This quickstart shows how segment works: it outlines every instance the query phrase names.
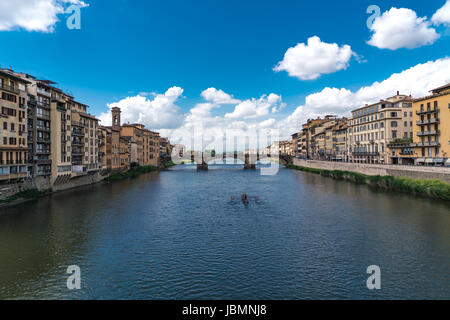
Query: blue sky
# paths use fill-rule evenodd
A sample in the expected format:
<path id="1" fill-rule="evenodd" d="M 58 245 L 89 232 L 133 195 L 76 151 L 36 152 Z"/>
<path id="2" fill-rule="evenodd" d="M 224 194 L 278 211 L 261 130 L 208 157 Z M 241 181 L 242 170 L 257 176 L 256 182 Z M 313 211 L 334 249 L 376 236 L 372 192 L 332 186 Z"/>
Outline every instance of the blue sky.
<path id="1" fill-rule="evenodd" d="M 401 72 L 416 65 L 446 57 L 449 52 L 449 33 L 444 23 L 433 27 L 440 36 L 431 43 L 413 48 L 383 49 L 367 43 L 373 33 L 365 24 L 370 15 L 365 12 L 369 5 L 378 4 L 382 13 L 393 8 L 407 8 L 416 12 L 418 17 L 430 17 L 445 4 L 445 0 L 413 1 L 368 1 L 362 0 L 340 1 L 240 1 L 198 0 L 194 1 L 84 0 L 89 6 L 81 9 L 81 30 L 69 30 L 66 26 L 67 14 L 59 14 L 51 32 L 32 31 L 20 26 L 0 32 L 0 41 L 3 45 L 0 55 L 0 65 L 56 81 L 58 86 L 73 93 L 77 99 L 89 105 L 91 113 L 98 115 L 108 110 L 107 105 L 142 92 L 163 94 L 173 86 L 183 88 L 182 95 L 176 101 L 182 112 L 187 113 L 197 103 L 204 101 L 200 94 L 204 90 L 211 87 L 221 90 L 242 101 L 274 93 L 282 97 L 285 107 L 272 117 L 278 120 L 293 113 L 297 107 L 305 104 L 305 97 L 326 87 L 345 88 L 353 92 L 389 78 L 393 73 Z M 286 51 L 316 35 L 325 43 L 335 43 L 339 46 L 349 45 L 354 54 L 345 68 L 310 80 L 302 80 L 283 71 L 276 72 L 272 69 L 282 60 Z M 221 108 L 214 108 L 211 115 L 222 115 L 233 110 L 234 106 L 226 104 Z M 17 0 L 25 4 L 33 0 Z M 58 0 L 41 0 L 53 2 Z"/>

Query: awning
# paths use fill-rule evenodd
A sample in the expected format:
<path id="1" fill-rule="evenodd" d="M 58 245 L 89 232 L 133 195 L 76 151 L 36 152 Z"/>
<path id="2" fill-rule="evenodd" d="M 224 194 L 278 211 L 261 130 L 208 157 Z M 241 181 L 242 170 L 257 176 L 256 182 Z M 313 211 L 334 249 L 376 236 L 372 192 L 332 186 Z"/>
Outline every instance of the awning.
<path id="1" fill-rule="evenodd" d="M 446 166 L 450 166 L 450 159 L 447 159 L 446 163 L 445 164 Z"/>
<path id="2" fill-rule="evenodd" d="M 417 161 L 415 162 L 421 163 L 425 162 L 425 158 L 419 158 L 415 160 Z"/>
<path id="3" fill-rule="evenodd" d="M 431 158 L 427 158 L 425 161 L 425 163 L 434 163 L 433 159 Z"/>
<path id="4" fill-rule="evenodd" d="M 434 162 L 437 163 L 443 163 L 444 161 L 444 159 L 442 158 L 434 158 Z"/>

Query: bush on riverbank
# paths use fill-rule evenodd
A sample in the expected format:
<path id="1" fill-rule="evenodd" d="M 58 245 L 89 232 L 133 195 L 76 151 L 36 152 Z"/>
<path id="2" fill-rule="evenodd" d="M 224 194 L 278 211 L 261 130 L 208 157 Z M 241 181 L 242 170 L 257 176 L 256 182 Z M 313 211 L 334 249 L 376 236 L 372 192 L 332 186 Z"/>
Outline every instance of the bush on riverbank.
<path id="1" fill-rule="evenodd" d="M 153 166 L 142 166 L 136 165 L 132 167 L 134 168 L 129 169 L 128 171 L 119 173 L 112 175 L 108 178 L 110 182 L 111 181 L 115 181 L 120 180 L 127 178 L 133 178 L 138 176 L 144 173 L 147 173 L 160 170 L 158 169 L 160 168 Z"/>
<path id="2" fill-rule="evenodd" d="M 29 189 L 17 193 L 7 198 L 0 200 L 0 204 L 4 204 L 13 202 L 13 201 L 25 199 L 24 200 L 36 199 L 43 196 L 50 194 L 52 191 L 51 189 L 40 191 L 36 189 Z"/>
<path id="3" fill-rule="evenodd" d="M 171 161 L 167 161 L 169 162 L 164 163 L 164 167 L 167 168 L 177 165 L 173 162 Z"/>
<path id="4" fill-rule="evenodd" d="M 339 180 L 345 180 L 360 184 L 366 184 L 375 188 L 385 190 L 391 190 L 421 196 L 427 196 L 432 198 L 450 201 L 450 184 L 444 182 L 439 180 L 422 180 L 406 178 L 398 178 L 391 176 L 371 176 L 359 173 L 346 171 L 318 169 L 292 165 L 291 164 L 288 168 L 317 174 Z"/>

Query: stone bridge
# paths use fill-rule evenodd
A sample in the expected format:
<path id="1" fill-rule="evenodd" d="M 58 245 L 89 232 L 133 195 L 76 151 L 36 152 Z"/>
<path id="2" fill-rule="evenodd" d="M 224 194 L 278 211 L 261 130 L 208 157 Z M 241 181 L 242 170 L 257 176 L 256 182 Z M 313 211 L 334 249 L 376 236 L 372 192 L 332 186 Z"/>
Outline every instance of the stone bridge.
<path id="1" fill-rule="evenodd" d="M 210 161 L 217 160 L 235 159 L 236 160 L 238 159 L 244 162 L 244 169 L 256 169 L 256 163 L 263 158 L 267 159 L 271 158 L 271 154 L 266 154 L 243 152 L 226 152 L 213 155 L 210 153 L 191 151 L 191 161 L 197 163 L 197 170 L 208 170 L 208 164 Z M 292 157 L 287 155 L 279 154 L 280 163 L 287 164 L 292 164 Z"/>

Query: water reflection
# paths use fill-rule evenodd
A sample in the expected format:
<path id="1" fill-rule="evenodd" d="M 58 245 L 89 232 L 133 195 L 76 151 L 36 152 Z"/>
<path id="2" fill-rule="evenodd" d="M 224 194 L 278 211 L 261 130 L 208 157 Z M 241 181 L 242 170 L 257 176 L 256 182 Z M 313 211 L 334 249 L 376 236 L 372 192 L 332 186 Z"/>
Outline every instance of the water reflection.
<path id="1" fill-rule="evenodd" d="M 207 172 L 197 172 L 194 165 L 181 165 L 160 173 L 150 173 L 137 178 L 108 184 L 99 184 L 68 192 L 58 193 L 38 200 L 2 210 L 0 217 L 0 298 L 101 298 L 166 299 L 180 298 L 207 299 L 396 298 L 449 298 L 450 224 L 449 206 L 445 203 L 374 191 L 370 188 L 306 173 L 282 169 L 275 176 L 261 176 L 258 170 L 243 170 L 240 165 L 221 167 L 219 163 Z M 382 290 L 377 292 L 367 291 L 365 269 L 372 264 L 380 265 L 382 272 Z M 80 265 L 82 272 L 82 291 L 69 291 L 66 287 L 66 267 L 73 264 Z M 242 193 L 259 196 L 261 202 L 244 206 L 239 202 L 230 202 L 230 196 Z"/>

